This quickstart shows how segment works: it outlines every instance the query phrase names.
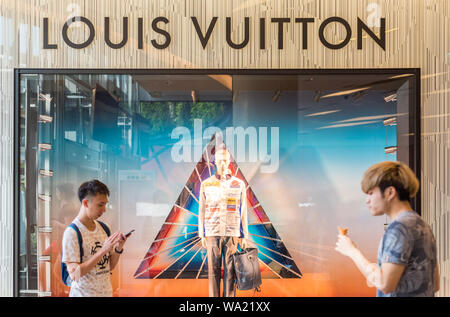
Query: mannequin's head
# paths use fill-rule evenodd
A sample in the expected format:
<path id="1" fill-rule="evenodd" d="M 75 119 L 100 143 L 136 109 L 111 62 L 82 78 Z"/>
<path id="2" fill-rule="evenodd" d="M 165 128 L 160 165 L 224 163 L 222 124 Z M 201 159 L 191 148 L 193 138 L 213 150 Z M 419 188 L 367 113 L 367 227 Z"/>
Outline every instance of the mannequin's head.
<path id="1" fill-rule="evenodd" d="M 230 154 L 226 148 L 225 147 L 221 147 L 216 150 L 215 157 L 215 164 L 217 168 L 217 174 L 222 175 L 223 175 L 227 172 L 229 164 L 230 164 Z"/>

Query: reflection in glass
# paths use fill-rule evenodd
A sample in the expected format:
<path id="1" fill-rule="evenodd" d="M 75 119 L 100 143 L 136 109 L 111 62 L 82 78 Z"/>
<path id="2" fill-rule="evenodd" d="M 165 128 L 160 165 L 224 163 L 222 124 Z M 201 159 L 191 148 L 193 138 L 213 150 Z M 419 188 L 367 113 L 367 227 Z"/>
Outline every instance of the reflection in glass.
<path id="1" fill-rule="evenodd" d="M 61 283 L 60 272 L 61 240 L 64 230 L 79 212 L 80 203 L 77 198 L 77 188 L 84 181 L 96 178 L 108 185 L 111 192 L 107 211 L 101 218 L 114 230 L 135 231 L 130 237 L 118 267 L 111 277 L 115 296 L 170 296 L 183 280 L 200 280 L 207 278 L 206 251 L 202 249 L 197 234 L 198 195 L 201 181 L 215 172 L 211 135 L 220 130 L 227 145 L 236 161 L 230 167 L 231 173 L 247 183 L 249 230 L 253 245 L 258 248 L 263 279 L 272 281 L 289 296 L 339 294 L 370 295 L 371 290 L 355 285 L 346 285 L 347 278 L 355 278 L 342 270 L 346 263 L 333 251 L 338 225 L 349 227 L 364 249 L 376 255 L 376 238 L 382 235 L 384 219 L 371 219 L 358 184 L 363 171 L 373 163 L 384 160 L 411 160 L 412 130 L 410 125 L 414 76 L 391 78 L 393 74 L 297 75 L 171 75 L 42 74 L 21 76 L 20 81 L 20 289 L 21 296 L 68 296 L 68 288 Z M 203 296 L 208 293 L 199 281 L 193 281 L 184 291 L 186 295 Z M 227 128 L 245 133 L 241 140 L 236 134 L 227 140 Z M 244 144 L 243 156 L 238 155 L 239 144 Z M 276 139 L 270 128 L 276 128 L 279 134 Z M 262 168 L 271 166 L 272 171 L 268 173 Z"/>

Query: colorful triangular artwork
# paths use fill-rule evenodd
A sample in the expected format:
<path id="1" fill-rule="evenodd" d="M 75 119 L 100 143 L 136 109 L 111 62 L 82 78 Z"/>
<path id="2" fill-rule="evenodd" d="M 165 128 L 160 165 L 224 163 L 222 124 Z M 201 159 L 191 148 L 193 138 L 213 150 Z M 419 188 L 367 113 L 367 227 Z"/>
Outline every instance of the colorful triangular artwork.
<path id="1" fill-rule="evenodd" d="M 210 160 L 210 156 L 214 156 L 216 143 L 213 137 L 188 180 L 160 230 L 144 257 L 134 276 L 139 279 L 189 279 L 208 278 L 208 274 L 206 249 L 202 248 L 201 241 L 198 235 L 198 219 L 199 195 L 201 182 L 215 173 L 215 166 Z M 234 160 L 231 161 L 229 168 L 232 175 L 244 181 L 247 187 L 248 227 L 251 245 L 258 248 L 259 259 L 262 278 L 301 278 L 302 274 L 273 226 L 241 171 Z"/>

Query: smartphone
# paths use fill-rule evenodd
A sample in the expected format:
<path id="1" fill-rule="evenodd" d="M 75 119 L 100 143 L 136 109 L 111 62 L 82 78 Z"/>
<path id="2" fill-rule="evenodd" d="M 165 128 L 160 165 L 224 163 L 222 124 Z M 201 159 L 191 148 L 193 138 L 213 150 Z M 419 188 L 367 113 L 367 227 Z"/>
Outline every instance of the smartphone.
<path id="1" fill-rule="evenodd" d="M 134 229 L 132 230 L 125 235 L 125 237 L 129 238 L 128 237 L 135 231 Z"/>

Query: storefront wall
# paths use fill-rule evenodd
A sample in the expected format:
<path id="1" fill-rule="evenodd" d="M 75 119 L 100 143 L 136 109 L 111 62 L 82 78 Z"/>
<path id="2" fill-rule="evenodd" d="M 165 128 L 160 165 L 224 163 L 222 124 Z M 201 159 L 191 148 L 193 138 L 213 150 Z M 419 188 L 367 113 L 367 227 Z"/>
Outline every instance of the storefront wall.
<path id="1" fill-rule="evenodd" d="M 366 0 L 362 1 L 337 0 L 333 1 L 223 1 L 219 0 L 189 1 L 127 1 L 113 6 L 110 1 L 21 1 L 0 3 L 0 61 L 1 67 L 0 132 L 1 138 L 0 161 L 0 245 L 0 296 L 13 296 L 14 208 L 14 126 L 14 68 L 62 69 L 284 69 L 421 68 L 421 178 L 422 216 L 432 227 L 437 238 L 441 285 L 440 296 L 450 296 L 450 249 L 448 235 L 450 224 L 450 86 L 450 44 L 448 32 L 450 25 L 450 5 L 447 0 L 433 1 Z M 77 49 L 68 46 L 61 35 L 65 22 L 75 16 L 82 16 L 91 21 L 96 33 L 93 40 L 87 48 Z M 346 46 L 335 50 L 326 47 L 319 38 L 320 23 L 331 17 L 341 17 L 351 26 L 352 34 Z M 368 36 L 362 39 L 362 49 L 358 49 L 357 23 L 359 18 L 377 32 L 376 22 L 385 17 L 386 23 L 386 41 L 384 49 Z M 105 41 L 105 16 L 111 20 L 111 41 L 118 44 L 122 39 L 122 17 L 128 17 L 129 34 L 127 43 L 120 49 L 110 48 Z M 84 23 L 71 25 L 67 35 L 73 43 L 84 43 L 92 33 Z M 249 17 L 249 43 L 240 49 L 230 47 L 227 41 L 226 17 L 231 17 L 231 39 L 235 44 L 242 41 L 245 28 L 245 18 Z M 333 23 L 324 31 L 327 42 L 339 43 L 345 39 L 347 33 L 343 26 Z M 196 17 L 204 34 L 213 18 L 217 16 L 217 22 L 204 49 L 190 17 Z M 156 26 L 168 32 L 170 38 L 152 29 L 152 21 L 158 17 L 165 17 L 169 23 L 159 22 Z M 314 18 L 314 22 L 308 24 L 306 44 L 301 23 L 296 23 L 295 18 Z M 289 18 L 290 22 L 282 24 L 284 41 L 280 42 L 279 29 L 281 23 L 272 22 L 271 18 Z M 265 42 L 260 39 L 260 18 L 265 18 L 266 27 Z M 44 32 L 44 18 L 48 18 L 48 32 Z M 169 44 L 165 49 L 157 46 L 165 43 Z M 142 37 L 140 33 L 139 21 L 142 21 Z M 43 38 L 48 34 L 47 44 Z"/>

